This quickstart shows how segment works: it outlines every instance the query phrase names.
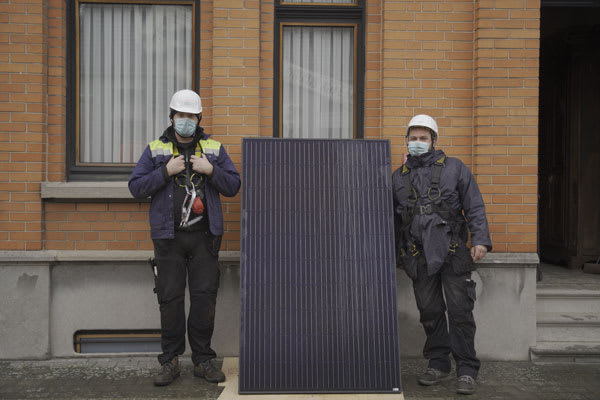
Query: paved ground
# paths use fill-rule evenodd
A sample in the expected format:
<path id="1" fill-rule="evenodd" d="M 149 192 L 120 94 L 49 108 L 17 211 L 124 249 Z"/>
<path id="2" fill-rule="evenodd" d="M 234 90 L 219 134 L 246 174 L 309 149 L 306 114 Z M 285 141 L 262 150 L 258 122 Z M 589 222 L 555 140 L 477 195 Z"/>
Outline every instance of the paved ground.
<path id="1" fill-rule="evenodd" d="M 192 376 L 192 363 L 183 361 L 182 377 L 170 386 L 163 388 L 153 387 L 151 377 L 156 367 L 154 358 L 147 357 L 131 358 L 58 359 L 45 361 L 0 361 L 0 399 L 201 399 L 211 400 L 219 398 L 222 388 Z M 537 365 L 526 362 L 484 362 L 480 373 L 478 392 L 473 396 L 462 396 L 454 393 L 454 379 L 433 387 L 421 387 L 416 382 L 416 375 L 425 365 L 424 360 L 404 359 L 402 363 L 404 393 L 405 399 L 425 399 L 430 400 L 453 399 L 472 400 L 481 399 L 550 400 L 600 400 L 600 364 L 587 364 Z"/>

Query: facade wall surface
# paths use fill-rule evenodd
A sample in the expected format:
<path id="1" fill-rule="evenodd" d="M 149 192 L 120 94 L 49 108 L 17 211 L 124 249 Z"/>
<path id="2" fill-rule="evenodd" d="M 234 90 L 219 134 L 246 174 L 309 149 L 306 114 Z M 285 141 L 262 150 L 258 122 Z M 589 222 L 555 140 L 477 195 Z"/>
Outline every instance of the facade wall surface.
<path id="1" fill-rule="evenodd" d="M 97 192 L 99 196 L 73 195 L 80 189 L 67 178 L 67 125 L 75 118 L 68 95 L 73 72 L 68 59 L 68 2 L 63 0 L 6 0 L 0 4 L 0 179 L 0 274 L 4 296 L 0 313 L 0 331 L 11 337 L 27 332 L 12 352 L 1 352 L 0 358 L 70 356 L 73 329 L 132 329 L 128 315 L 110 313 L 115 304 L 109 302 L 95 309 L 105 288 L 126 303 L 138 326 L 157 328 L 155 300 L 147 289 L 149 275 L 144 275 L 144 260 L 152 251 L 148 222 L 149 202 L 131 200 L 122 187 L 111 186 L 99 176 L 83 190 Z M 495 252 L 513 255 L 537 252 L 537 117 L 540 1 L 536 0 L 422 1 L 364 0 L 364 71 L 357 76 L 364 81 L 364 139 L 390 139 L 394 169 L 401 165 L 405 151 L 405 127 L 412 115 L 423 112 L 435 117 L 440 127 L 440 148 L 464 161 L 472 169 L 485 199 Z M 276 1 L 240 0 L 200 0 L 200 56 L 198 88 L 204 107 L 202 126 L 224 145 L 241 171 L 241 142 L 243 137 L 274 136 L 276 42 Z M 524 359 L 535 338 L 533 261 L 520 268 L 499 268 L 494 261 L 480 272 L 481 289 L 476 316 L 483 327 L 477 341 L 484 359 Z M 232 272 L 220 294 L 216 345 L 224 355 L 236 354 L 239 304 L 236 271 Z M 398 283 L 403 355 L 420 347 L 422 335 L 408 282 L 399 270 Z M 224 201 L 225 234 L 222 248 L 231 258 L 239 258 L 241 206 L 240 195 Z M 497 326 L 513 326 L 520 325 L 519 344 L 508 354 L 501 331 Z M 51 257 L 34 266 L 17 261 L 46 254 L 62 254 L 62 261 Z M 17 317 L 35 309 L 41 328 Z M 99 272 L 106 270 L 120 271 L 119 287 Z M 515 321 L 499 318 L 507 315 L 500 306 L 510 308 Z M 99 265 L 95 258 L 109 257 L 112 261 Z M 52 195 L 44 195 L 44 188 L 54 185 Z M 75 300 L 83 309 L 69 309 Z M 57 195 L 56 183 L 65 191 Z"/>
<path id="2" fill-rule="evenodd" d="M 539 31 L 540 0 L 482 1 L 365 1 L 365 47 L 364 94 L 364 138 L 391 140 L 394 169 L 401 165 L 405 151 L 404 137 L 407 121 L 416 113 L 429 113 L 437 119 L 441 133 L 439 146 L 452 156 L 460 157 L 474 172 L 486 202 L 495 252 L 537 252 L 537 139 Z M 44 182 L 66 182 L 67 120 L 73 117 L 67 108 L 68 74 L 72 73 L 67 63 L 67 3 L 60 0 L 10 0 L 0 4 L 0 139 L 4 150 L 0 155 L 0 250 L 143 250 L 152 248 L 147 221 L 148 202 L 133 203 L 130 199 L 81 203 L 80 199 L 41 200 L 41 187 Z M 204 104 L 203 126 L 224 144 L 233 161 L 240 167 L 242 137 L 273 136 L 273 107 L 275 41 L 275 1 L 241 0 L 213 1 L 200 0 L 200 91 Z M 225 222 L 224 251 L 239 251 L 240 223 L 240 196 L 224 200 Z"/>

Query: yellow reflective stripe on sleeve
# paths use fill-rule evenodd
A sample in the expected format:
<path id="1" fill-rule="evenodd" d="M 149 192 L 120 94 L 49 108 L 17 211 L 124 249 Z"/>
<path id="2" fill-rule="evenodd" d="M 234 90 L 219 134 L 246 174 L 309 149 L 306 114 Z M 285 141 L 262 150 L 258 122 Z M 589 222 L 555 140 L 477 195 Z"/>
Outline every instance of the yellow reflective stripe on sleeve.
<path id="1" fill-rule="evenodd" d="M 196 155 L 198 156 L 201 154 L 202 150 L 207 154 L 212 154 L 218 157 L 220 151 L 221 143 L 215 140 L 209 139 L 205 140 L 200 140 L 196 149 Z"/>
<path id="2" fill-rule="evenodd" d="M 171 142 L 165 143 L 159 140 L 153 140 L 149 145 L 153 157 L 160 155 L 167 156 L 171 155 L 178 156 L 179 154 L 177 147 L 172 144 Z M 221 143 L 217 141 L 210 139 L 205 140 L 200 140 L 197 145 L 195 152 L 196 156 L 201 156 L 203 150 L 207 154 L 212 154 L 218 157 L 220 151 Z"/>
<path id="3" fill-rule="evenodd" d="M 178 153 L 176 147 L 174 150 L 172 143 L 164 143 L 158 139 L 153 141 L 149 145 L 151 152 L 153 158 L 159 155 L 166 156 L 173 155 L 173 154 L 177 155 Z"/>

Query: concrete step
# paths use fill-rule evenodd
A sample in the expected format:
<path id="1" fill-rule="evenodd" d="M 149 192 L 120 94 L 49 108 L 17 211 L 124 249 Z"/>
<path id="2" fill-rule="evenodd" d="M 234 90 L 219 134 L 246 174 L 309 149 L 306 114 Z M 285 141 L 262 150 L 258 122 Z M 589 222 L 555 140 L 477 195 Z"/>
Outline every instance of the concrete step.
<path id="1" fill-rule="evenodd" d="M 600 289 L 591 289 L 556 287 L 552 286 L 546 287 L 538 284 L 536 291 L 536 312 L 549 313 L 555 312 L 560 313 L 568 312 L 583 313 L 600 313 Z"/>
<path id="2" fill-rule="evenodd" d="M 570 312 L 566 313 L 554 312 L 537 312 L 537 317 L 536 321 L 537 327 L 537 342 L 594 342 L 600 340 L 600 314 L 596 313 L 576 313 Z"/>
<path id="3" fill-rule="evenodd" d="M 540 363 L 600 363 L 600 342 L 580 342 L 538 341 L 535 347 L 530 348 L 530 357 L 533 362 Z"/>

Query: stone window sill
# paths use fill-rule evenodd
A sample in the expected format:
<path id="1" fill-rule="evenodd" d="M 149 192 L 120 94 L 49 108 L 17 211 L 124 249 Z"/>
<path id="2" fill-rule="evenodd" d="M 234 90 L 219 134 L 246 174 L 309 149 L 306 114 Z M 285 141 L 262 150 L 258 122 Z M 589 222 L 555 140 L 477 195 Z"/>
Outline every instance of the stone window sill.
<path id="1" fill-rule="evenodd" d="M 83 200 L 88 201 L 92 200 L 109 201 L 146 201 L 133 198 L 129 191 L 127 182 L 117 181 L 112 181 L 108 182 L 43 182 L 41 185 L 41 195 L 42 199 L 56 201 L 74 201 Z"/>

